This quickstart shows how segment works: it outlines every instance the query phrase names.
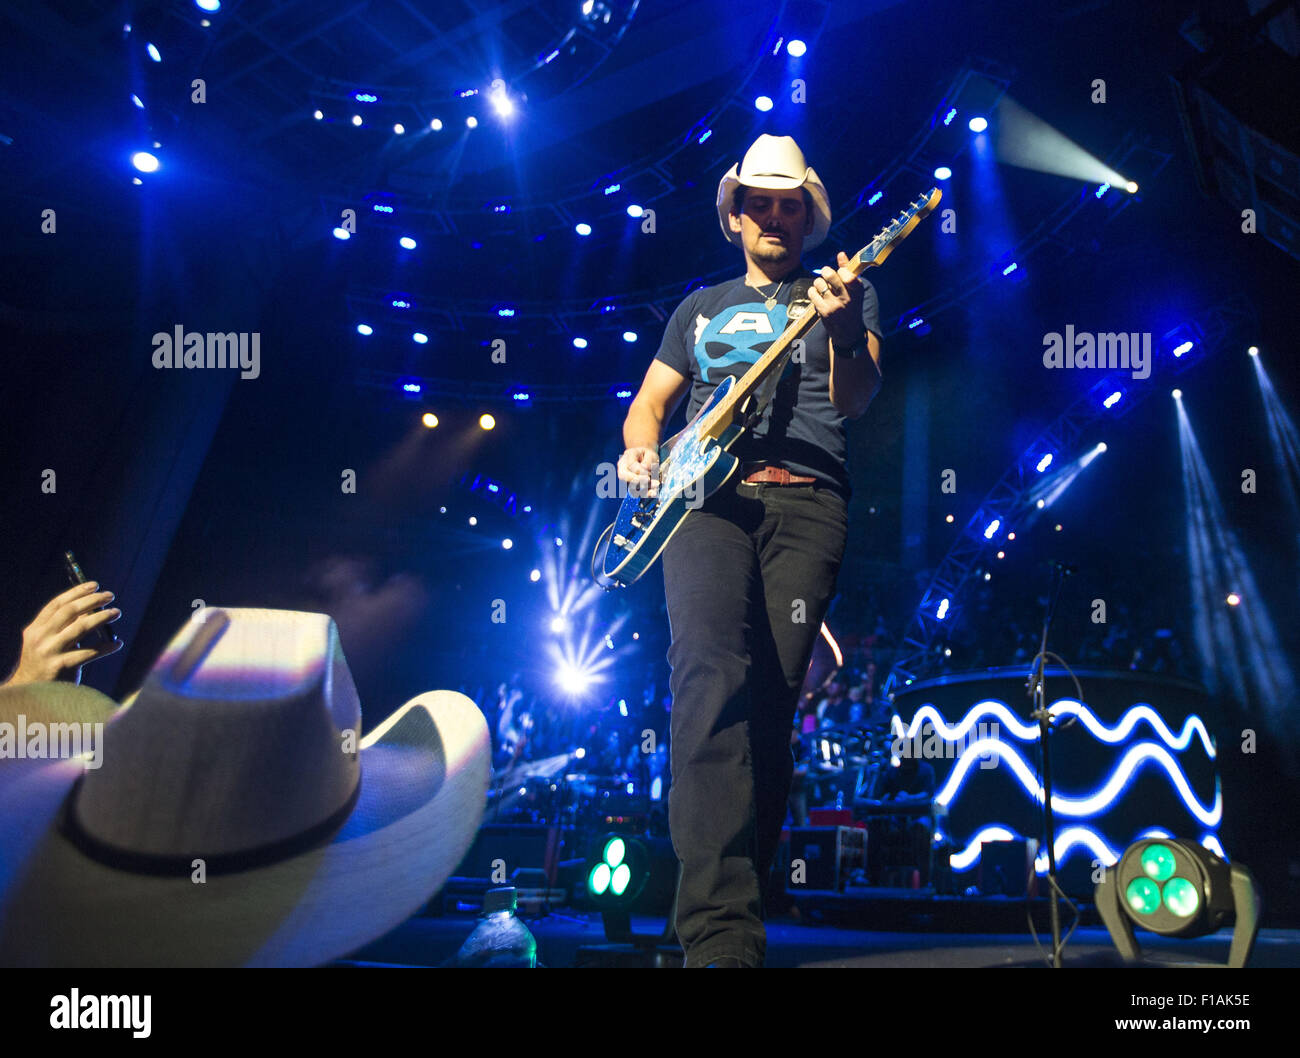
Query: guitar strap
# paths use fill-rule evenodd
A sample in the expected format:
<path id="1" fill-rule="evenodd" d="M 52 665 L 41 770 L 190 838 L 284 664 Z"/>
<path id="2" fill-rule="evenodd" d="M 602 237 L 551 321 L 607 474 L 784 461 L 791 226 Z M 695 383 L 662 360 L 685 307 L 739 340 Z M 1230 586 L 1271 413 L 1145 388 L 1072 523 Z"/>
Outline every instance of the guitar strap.
<path id="1" fill-rule="evenodd" d="M 754 392 L 747 415 L 746 430 L 751 429 L 760 422 L 783 377 L 790 358 L 798 344 L 792 342 L 772 367 L 766 379 Z M 808 311 L 813 311 L 808 292 L 815 277 L 801 277 L 795 281 L 791 289 L 790 301 L 787 307 L 787 326 Z"/>

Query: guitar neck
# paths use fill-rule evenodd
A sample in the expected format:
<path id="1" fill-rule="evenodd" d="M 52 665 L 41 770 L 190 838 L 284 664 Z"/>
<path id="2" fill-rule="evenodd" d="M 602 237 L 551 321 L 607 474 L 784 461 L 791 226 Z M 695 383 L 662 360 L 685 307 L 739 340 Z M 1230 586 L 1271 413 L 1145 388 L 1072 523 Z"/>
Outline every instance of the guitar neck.
<path id="1" fill-rule="evenodd" d="M 820 318 L 810 304 L 800 317 L 790 323 L 778 338 L 709 414 L 701 426 L 700 435 L 718 439 L 735 420 L 737 407 L 750 397 L 778 366 L 782 367 L 792 346 L 811 330 Z M 852 258 L 845 267 L 857 278 L 869 267 L 879 266 L 893 250 L 894 246 L 909 234 L 922 219 L 932 211 L 941 198 L 941 192 L 933 187 L 929 193 L 915 201 Z"/>

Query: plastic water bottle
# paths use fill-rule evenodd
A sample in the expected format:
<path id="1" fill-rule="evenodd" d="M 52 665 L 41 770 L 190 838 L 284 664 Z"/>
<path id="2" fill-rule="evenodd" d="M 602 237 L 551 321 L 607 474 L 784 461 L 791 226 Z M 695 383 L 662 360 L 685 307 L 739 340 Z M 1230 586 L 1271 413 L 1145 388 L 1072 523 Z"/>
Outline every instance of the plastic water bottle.
<path id="1" fill-rule="evenodd" d="M 456 956 L 453 965 L 459 967 L 490 968 L 536 968 L 536 941 L 528 928 L 516 917 L 516 889 L 512 886 L 489 889 L 485 896 L 478 923 Z"/>

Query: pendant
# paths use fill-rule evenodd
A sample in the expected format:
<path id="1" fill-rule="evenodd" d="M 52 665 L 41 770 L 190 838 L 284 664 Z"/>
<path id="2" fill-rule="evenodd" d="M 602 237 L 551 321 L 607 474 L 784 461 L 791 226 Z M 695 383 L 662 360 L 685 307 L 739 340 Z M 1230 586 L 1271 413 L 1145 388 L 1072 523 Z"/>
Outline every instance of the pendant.
<path id="1" fill-rule="evenodd" d="M 765 302 L 765 308 L 770 311 L 775 305 L 776 301 L 774 297 L 768 297 Z"/>

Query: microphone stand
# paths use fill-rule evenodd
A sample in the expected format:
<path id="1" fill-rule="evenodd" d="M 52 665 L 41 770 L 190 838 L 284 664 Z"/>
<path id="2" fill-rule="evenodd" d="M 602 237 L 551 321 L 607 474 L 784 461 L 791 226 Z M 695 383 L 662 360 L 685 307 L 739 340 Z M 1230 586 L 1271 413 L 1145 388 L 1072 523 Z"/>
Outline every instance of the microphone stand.
<path id="1" fill-rule="evenodd" d="M 1057 897 L 1054 820 L 1052 806 L 1050 735 L 1052 717 L 1046 705 L 1044 677 L 1048 631 L 1063 588 L 1065 577 L 1074 571 L 1063 564 L 1053 561 L 1053 584 L 1044 621 L 1039 653 L 1036 657 L 1034 670 L 1030 677 L 1029 693 L 1034 705 L 1030 718 L 1038 720 L 1043 764 L 1044 818 L 1048 860 L 1049 915 L 1053 941 L 1051 966 L 1060 968 L 1061 930 L 1060 925 L 1060 911 Z"/>

